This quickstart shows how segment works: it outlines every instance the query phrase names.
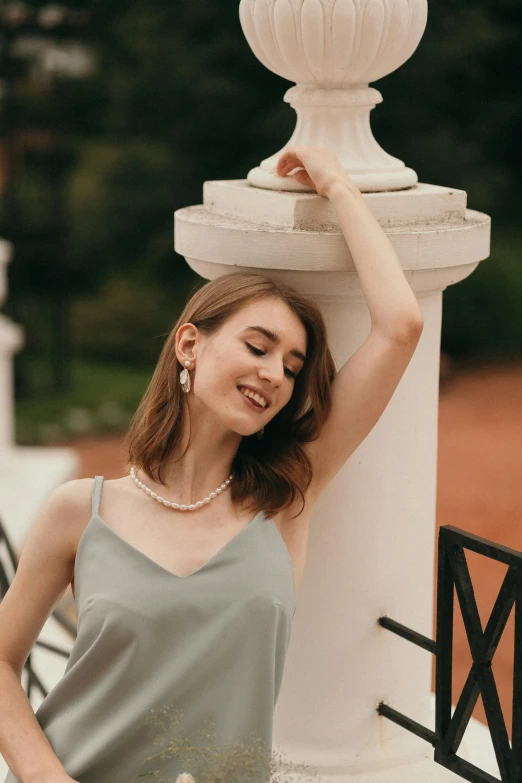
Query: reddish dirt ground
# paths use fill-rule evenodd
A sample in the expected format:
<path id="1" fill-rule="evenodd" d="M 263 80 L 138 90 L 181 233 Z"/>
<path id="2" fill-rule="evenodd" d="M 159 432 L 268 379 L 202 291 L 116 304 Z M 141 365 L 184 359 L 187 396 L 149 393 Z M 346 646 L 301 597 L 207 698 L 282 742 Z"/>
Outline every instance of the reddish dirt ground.
<path id="1" fill-rule="evenodd" d="M 522 361 L 461 369 L 447 364 L 445 360 L 441 362 L 439 425 L 437 513 L 437 535 L 440 525 L 452 525 L 518 551 L 522 551 L 522 481 L 519 476 L 522 460 Z M 107 478 L 119 477 L 124 471 L 124 454 L 121 446 L 122 435 L 98 439 L 83 438 L 74 444 L 81 457 L 81 477 L 89 477 L 99 473 Z M 471 575 L 482 626 L 485 628 L 507 566 L 468 551 L 466 557 Z M 512 611 L 492 663 L 492 668 L 508 733 L 511 739 L 513 680 L 514 611 Z M 472 660 L 458 604 L 455 598 L 455 611 L 452 702 L 456 704 L 470 669 Z M 480 695 L 472 715 L 481 722 L 488 723 Z M 431 638 L 435 638 L 435 621 Z M 433 666 L 433 690 L 435 681 Z"/>

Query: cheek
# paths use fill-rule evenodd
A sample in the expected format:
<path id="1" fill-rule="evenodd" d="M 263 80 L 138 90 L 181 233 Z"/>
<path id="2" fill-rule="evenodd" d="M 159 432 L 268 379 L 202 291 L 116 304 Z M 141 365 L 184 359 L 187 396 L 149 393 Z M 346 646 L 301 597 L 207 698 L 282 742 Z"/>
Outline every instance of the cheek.
<path id="1" fill-rule="evenodd" d="M 196 377 L 194 385 L 194 394 L 210 408 L 215 410 L 222 409 L 224 404 L 232 408 L 235 395 L 239 393 L 236 388 L 235 383 L 235 376 L 229 374 L 227 364 L 222 362 L 221 367 L 217 364 L 207 365 Z"/>

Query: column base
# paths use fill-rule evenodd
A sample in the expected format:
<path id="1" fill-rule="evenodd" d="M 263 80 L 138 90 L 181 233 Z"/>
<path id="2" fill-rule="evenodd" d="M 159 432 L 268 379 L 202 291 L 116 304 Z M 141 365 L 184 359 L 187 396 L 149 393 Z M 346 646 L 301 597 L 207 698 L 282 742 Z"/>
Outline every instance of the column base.
<path id="1" fill-rule="evenodd" d="M 282 783 L 328 783 L 455 783 L 463 778 L 433 760 L 434 750 L 430 743 L 411 733 L 412 742 L 412 756 L 417 757 L 411 763 L 397 764 L 389 767 L 364 771 L 343 771 L 341 766 L 324 765 L 314 764 L 312 756 L 305 760 L 294 760 L 294 765 L 304 764 L 309 771 L 292 773 L 292 765 L 281 763 L 280 770 Z M 500 774 L 496 759 L 488 726 L 475 719 L 471 718 L 458 751 L 456 755 L 492 776 L 500 782 Z M 435 722 L 435 695 L 432 691 L 429 698 L 431 716 L 431 720 L 424 725 L 431 727 Z M 280 747 L 283 759 L 289 759 L 283 748 L 274 743 L 274 748 Z"/>

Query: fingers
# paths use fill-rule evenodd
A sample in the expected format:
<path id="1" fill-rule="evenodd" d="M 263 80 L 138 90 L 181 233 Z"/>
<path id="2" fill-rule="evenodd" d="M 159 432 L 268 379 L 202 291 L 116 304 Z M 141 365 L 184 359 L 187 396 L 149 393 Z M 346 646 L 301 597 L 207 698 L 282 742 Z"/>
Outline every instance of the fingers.
<path id="1" fill-rule="evenodd" d="M 303 160 L 306 156 L 313 148 L 300 146 L 290 146 L 292 147 L 287 147 L 279 157 L 271 173 L 284 177 L 294 170 L 297 169 L 302 169 L 304 174 L 308 175 L 305 164 Z"/>
<path id="2" fill-rule="evenodd" d="M 270 173 L 278 176 L 283 177 L 287 176 L 289 173 L 295 169 L 299 169 L 303 168 L 299 161 L 294 161 L 282 166 L 278 163 L 271 169 Z"/>
<path id="3" fill-rule="evenodd" d="M 298 165 L 297 158 L 288 154 L 284 154 L 278 159 L 276 166 L 276 170 L 282 175 L 290 170 L 294 167 Z"/>
<path id="4" fill-rule="evenodd" d="M 277 173 L 284 176 L 294 169 L 300 167 L 305 168 L 302 162 L 295 154 L 284 154 L 279 160 L 276 166 Z"/>
<path id="5" fill-rule="evenodd" d="M 299 170 L 292 176 L 299 182 L 307 186 L 315 189 L 315 185 L 305 170 Z"/>
<path id="6" fill-rule="evenodd" d="M 278 171 L 285 169 L 291 170 L 297 166 L 304 166 L 298 155 L 298 148 L 294 147 L 290 147 L 285 150 L 278 159 L 277 166 Z"/>
<path id="7" fill-rule="evenodd" d="M 297 171 L 305 170 L 303 166 L 298 162 L 296 164 L 292 163 L 284 167 L 282 171 L 278 172 L 281 176 L 286 176 L 292 172 L 297 173 Z"/>

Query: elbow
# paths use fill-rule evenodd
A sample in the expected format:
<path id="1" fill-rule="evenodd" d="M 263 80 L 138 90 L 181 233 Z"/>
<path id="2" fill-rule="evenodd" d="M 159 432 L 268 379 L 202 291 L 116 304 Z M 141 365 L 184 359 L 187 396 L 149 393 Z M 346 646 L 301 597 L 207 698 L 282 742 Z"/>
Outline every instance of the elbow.
<path id="1" fill-rule="evenodd" d="M 415 346 L 419 340 L 424 327 L 424 321 L 420 309 L 419 309 L 395 319 L 393 325 L 381 326 L 372 325 L 372 330 L 379 333 L 386 339 L 398 345 L 407 346 Z"/>
<path id="2" fill-rule="evenodd" d="M 401 345 L 416 345 L 419 340 L 424 328 L 424 322 L 421 312 L 413 316 L 407 317 L 395 331 L 394 329 L 393 339 Z"/>

